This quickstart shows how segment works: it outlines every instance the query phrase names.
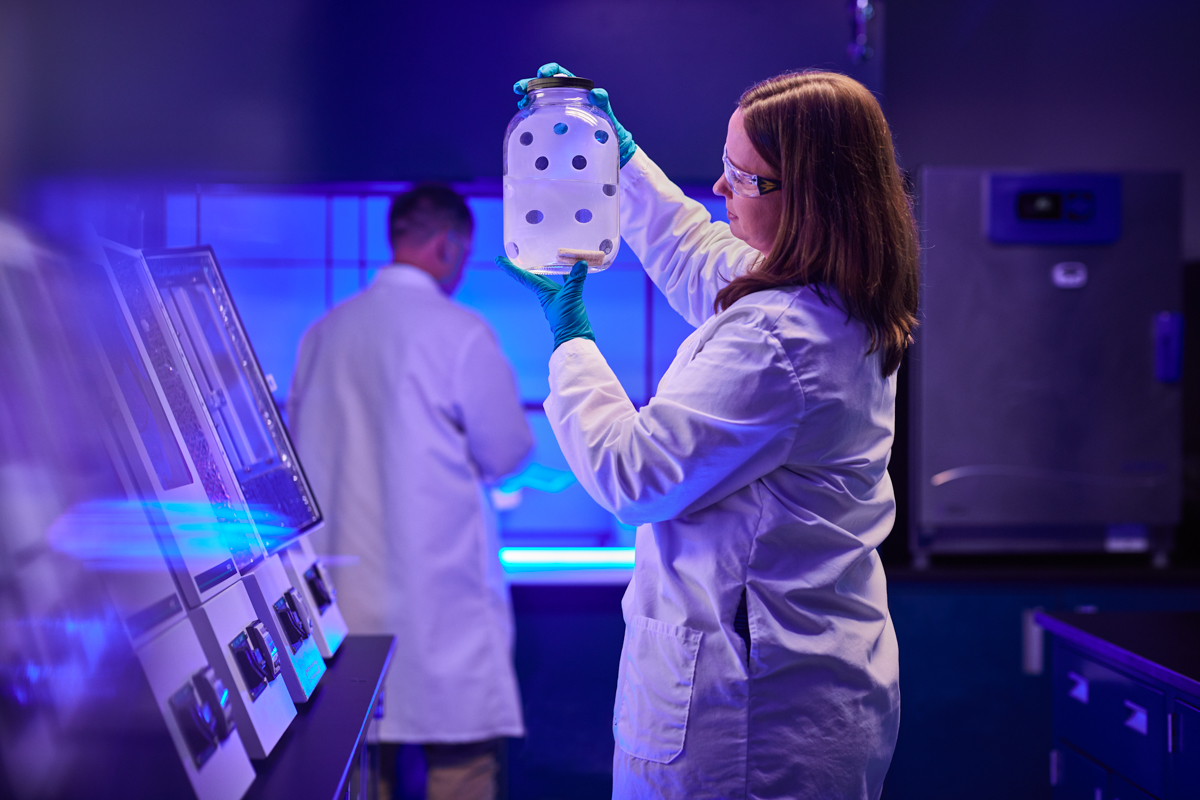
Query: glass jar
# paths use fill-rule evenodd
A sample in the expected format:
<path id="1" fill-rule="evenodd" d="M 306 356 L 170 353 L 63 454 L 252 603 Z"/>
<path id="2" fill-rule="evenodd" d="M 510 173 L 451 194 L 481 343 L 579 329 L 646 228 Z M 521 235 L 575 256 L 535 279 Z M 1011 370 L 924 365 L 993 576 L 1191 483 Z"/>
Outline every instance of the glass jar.
<path id="1" fill-rule="evenodd" d="M 530 80 L 527 87 L 530 103 L 513 117 L 505 133 L 503 197 L 505 254 L 521 268 L 537 274 L 567 274 L 578 260 L 587 261 L 590 273 L 602 271 L 614 261 L 619 249 L 619 153 L 616 133 L 608 116 L 588 99 L 594 82 L 581 78 L 558 76 Z"/>

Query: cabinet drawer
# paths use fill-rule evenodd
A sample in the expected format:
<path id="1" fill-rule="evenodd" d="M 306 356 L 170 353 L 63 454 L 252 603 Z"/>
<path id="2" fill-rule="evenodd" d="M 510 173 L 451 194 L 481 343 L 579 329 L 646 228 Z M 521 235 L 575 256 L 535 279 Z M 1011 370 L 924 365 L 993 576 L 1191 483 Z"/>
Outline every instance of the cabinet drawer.
<path id="1" fill-rule="evenodd" d="M 1200 710 L 1182 701 L 1176 701 L 1174 711 L 1177 717 L 1175 730 L 1177 738 L 1174 744 L 1174 786 L 1173 797 L 1182 800 L 1189 798 L 1200 798 Z"/>
<path id="2" fill-rule="evenodd" d="M 1054 778 L 1053 800 L 1110 800 L 1108 791 L 1109 783 L 1109 776 L 1106 770 L 1086 757 L 1076 752 L 1070 747 L 1059 743 L 1054 756 L 1057 760 L 1057 769 Z"/>
<path id="3" fill-rule="evenodd" d="M 1084 656 L 1068 647 L 1058 644 L 1055 649 L 1054 672 L 1054 711 L 1057 734 L 1095 759 L 1154 795 L 1163 796 L 1166 764 L 1166 713 L 1164 697 L 1161 692 Z"/>

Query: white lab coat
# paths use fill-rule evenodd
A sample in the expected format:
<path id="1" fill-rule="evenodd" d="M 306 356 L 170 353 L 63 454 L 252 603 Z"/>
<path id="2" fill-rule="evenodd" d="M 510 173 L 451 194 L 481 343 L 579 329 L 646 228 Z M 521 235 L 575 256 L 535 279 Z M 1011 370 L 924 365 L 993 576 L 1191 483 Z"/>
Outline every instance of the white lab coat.
<path id="1" fill-rule="evenodd" d="M 743 273 L 758 255 L 674 186 L 640 149 L 621 173 L 621 233 L 673 307 L 698 329 L 684 341 L 649 405 L 635 409 L 593 341 L 572 339 L 555 350 L 550 365 L 549 421 L 575 474 L 593 498 L 627 524 L 638 524 L 634 577 L 622 601 L 626 628 L 614 716 L 614 798 L 877 798 L 894 748 L 899 724 L 898 655 L 877 548 L 892 528 L 896 505 L 886 469 L 893 437 L 896 377 L 882 378 L 878 353 L 864 358 L 869 340 L 865 327 L 809 287 L 757 292 L 714 316 L 713 297 L 731 276 Z M 747 600 L 750 652 L 734 625 L 743 591 Z"/>
<path id="2" fill-rule="evenodd" d="M 300 456 L 327 521 L 314 542 L 317 549 L 358 561 L 333 568 L 339 604 L 352 633 L 389 633 L 398 637 L 386 684 L 385 715 L 378 729 L 379 739 L 390 742 L 469 742 L 525 733 L 512 658 L 513 628 L 508 591 L 498 559 L 498 539 L 482 485 L 515 470 L 533 446 L 512 373 L 486 323 L 442 294 L 432 277 L 411 266 L 384 267 L 368 289 L 334 308 L 303 335 L 289 402 L 290 424 Z"/>

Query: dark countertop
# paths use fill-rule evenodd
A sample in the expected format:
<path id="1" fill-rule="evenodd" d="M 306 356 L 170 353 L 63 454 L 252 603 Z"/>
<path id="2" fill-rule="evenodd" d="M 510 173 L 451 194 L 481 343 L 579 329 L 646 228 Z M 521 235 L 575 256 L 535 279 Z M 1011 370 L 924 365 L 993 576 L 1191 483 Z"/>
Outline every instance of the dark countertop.
<path id="1" fill-rule="evenodd" d="M 1200 697 L 1200 612 L 1109 612 L 1089 614 L 1079 613 L 1051 613 L 1038 612 L 1035 619 L 1041 627 L 1078 647 L 1155 678 L 1178 690 Z"/>
<path id="2" fill-rule="evenodd" d="M 333 658 L 313 695 L 307 703 L 297 706 L 297 715 L 268 758 L 254 763 L 257 776 L 243 800 L 301 800 L 334 800 L 349 773 L 377 700 L 395 645 L 394 636 L 348 636 Z"/>
<path id="3" fill-rule="evenodd" d="M 973 564 L 963 559 L 949 563 L 942 563 L 935 558 L 934 566 L 926 569 L 917 569 L 907 565 L 884 566 L 889 583 L 896 582 L 916 583 L 1031 584 L 1127 586 L 1200 586 L 1200 569 L 1189 567 L 1174 567 L 1158 570 L 1145 566 L 1118 566 L 1098 564 L 1083 566 L 1063 565 L 1052 563 L 1022 563 L 1015 558 L 1006 563 L 999 559 L 982 560 Z"/>

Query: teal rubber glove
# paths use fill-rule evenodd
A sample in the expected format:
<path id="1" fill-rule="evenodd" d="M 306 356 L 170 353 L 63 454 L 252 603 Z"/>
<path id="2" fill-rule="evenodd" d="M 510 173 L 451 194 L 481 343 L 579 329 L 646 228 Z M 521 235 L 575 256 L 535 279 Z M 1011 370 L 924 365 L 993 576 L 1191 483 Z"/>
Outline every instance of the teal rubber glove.
<path id="1" fill-rule="evenodd" d="M 582 292 L 587 273 L 586 261 L 578 261 L 572 268 L 571 272 L 561 284 L 547 277 L 534 274 L 522 269 L 505 257 L 499 256 L 494 260 L 499 267 L 536 294 L 551 328 L 554 339 L 554 350 L 567 341 L 578 338 L 584 338 L 596 341 L 583 303 Z"/>
<path id="2" fill-rule="evenodd" d="M 589 94 L 589 100 L 608 115 L 616 133 L 620 157 L 620 167 L 624 167 L 638 149 L 634 142 L 632 136 L 616 118 L 612 111 L 609 96 L 606 90 L 596 87 Z M 555 62 L 551 62 L 540 67 L 537 73 L 538 78 L 551 77 L 555 75 L 576 76 Z M 514 92 L 522 97 L 518 102 L 518 108 L 523 109 L 529 104 L 530 100 L 527 93 L 527 84 L 532 79 L 521 79 L 514 84 Z"/>

